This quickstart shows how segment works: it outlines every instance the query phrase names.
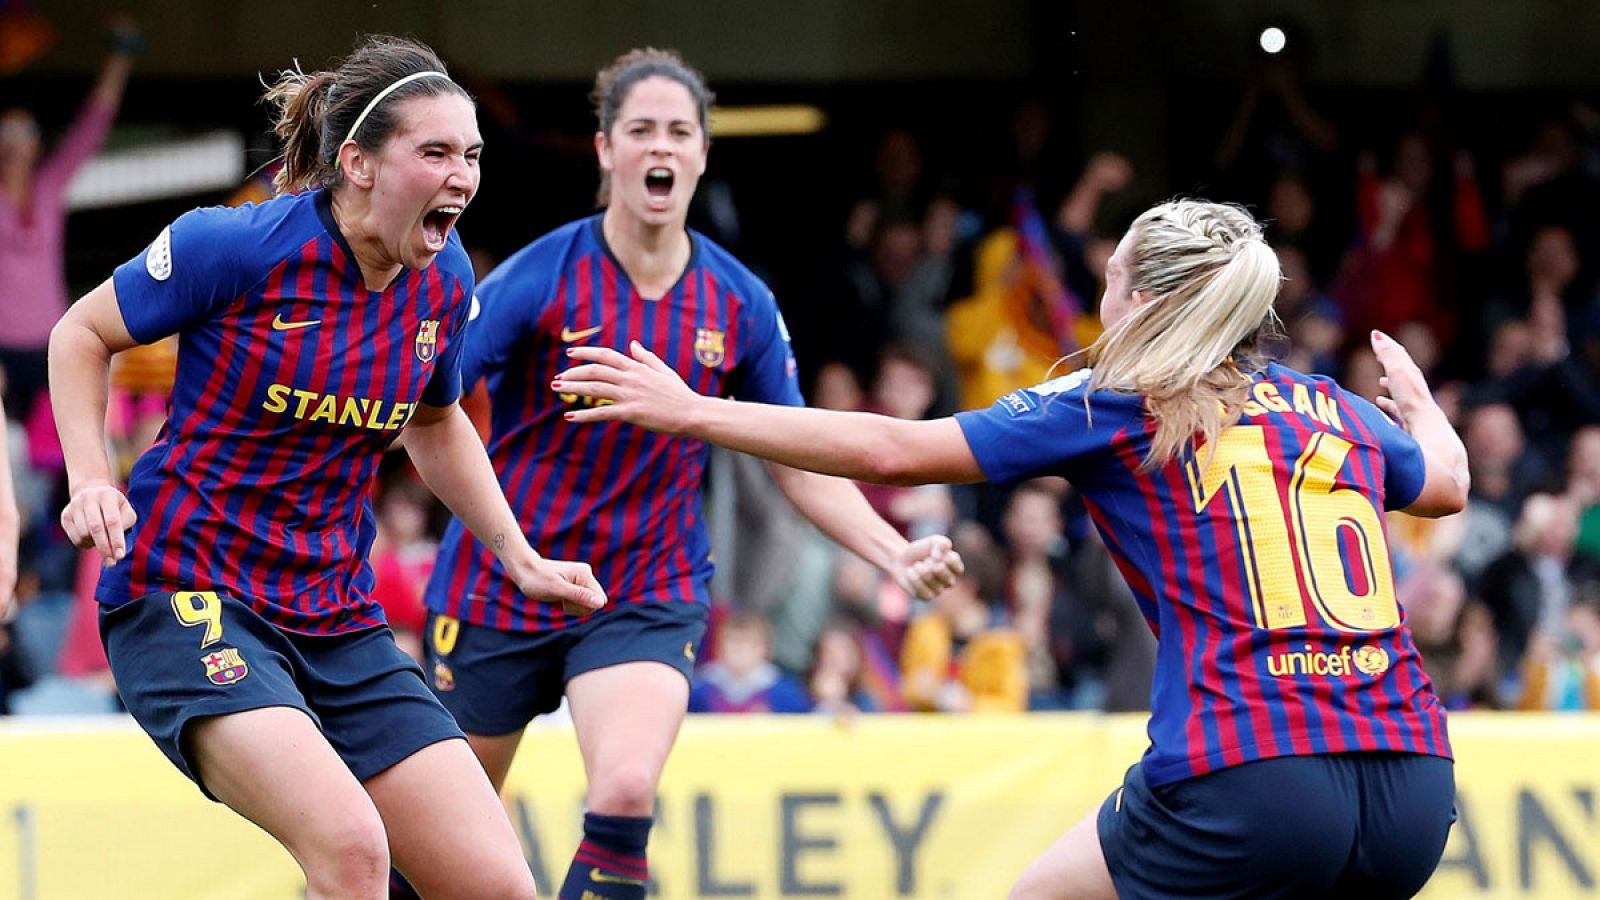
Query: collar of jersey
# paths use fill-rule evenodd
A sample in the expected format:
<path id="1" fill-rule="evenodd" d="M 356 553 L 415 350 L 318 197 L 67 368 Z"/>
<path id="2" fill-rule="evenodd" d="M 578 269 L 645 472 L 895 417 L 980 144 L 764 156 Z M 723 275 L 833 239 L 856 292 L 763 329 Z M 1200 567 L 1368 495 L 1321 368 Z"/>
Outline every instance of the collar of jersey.
<path id="1" fill-rule="evenodd" d="M 605 238 L 603 231 L 603 224 L 604 211 L 591 217 L 588 226 L 592 231 L 595 240 L 621 276 L 628 282 L 629 287 L 638 293 L 636 286 Z M 691 243 L 691 252 L 683 271 L 670 288 L 659 297 L 643 299 L 654 302 L 671 295 L 676 292 L 696 266 L 701 252 L 702 236 L 692 229 L 685 227 Z"/>

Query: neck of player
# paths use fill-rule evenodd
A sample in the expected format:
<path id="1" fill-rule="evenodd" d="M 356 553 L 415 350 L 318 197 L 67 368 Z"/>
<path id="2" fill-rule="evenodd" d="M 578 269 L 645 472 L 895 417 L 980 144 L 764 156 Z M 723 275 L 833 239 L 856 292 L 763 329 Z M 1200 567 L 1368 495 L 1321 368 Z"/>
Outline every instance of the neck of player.
<path id="1" fill-rule="evenodd" d="M 364 192 L 334 191 L 331 206 L 334 219 L 355 257 L 367 289 L 374 291 L 384 291 L 404 267 L 384 245 L 380 222 L 374 214 Z"/>
<path id="2" fill-rule="evenodd" d="M 659 226 L 648 224 L 619 210 L 618 205 L 609 206 L 602 220 L 602 230 L 608 245 L 641 296 L 657 300 L 676 284 L 688 264 L 692 245 L 687 229 L 682 221 Z"/>

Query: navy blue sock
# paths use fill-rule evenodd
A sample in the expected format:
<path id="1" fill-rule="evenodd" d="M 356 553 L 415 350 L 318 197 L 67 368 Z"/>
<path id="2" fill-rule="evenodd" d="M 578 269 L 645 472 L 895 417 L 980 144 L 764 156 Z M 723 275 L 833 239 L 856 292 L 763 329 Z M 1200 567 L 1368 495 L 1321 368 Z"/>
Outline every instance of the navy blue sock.
<path id="1" fill-rule="evenodd" d="M 584 822 L 584 835 L 558 895 L 561 900 L 644 900 L 648 878 L 646 847 L 653 817 L 609 816 L 586 812 Z"/>

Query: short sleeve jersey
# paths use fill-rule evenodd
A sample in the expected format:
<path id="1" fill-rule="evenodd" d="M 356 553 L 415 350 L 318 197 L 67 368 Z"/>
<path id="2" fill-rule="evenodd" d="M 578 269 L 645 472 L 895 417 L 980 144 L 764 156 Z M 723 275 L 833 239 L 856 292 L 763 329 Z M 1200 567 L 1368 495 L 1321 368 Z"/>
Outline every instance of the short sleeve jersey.
<path id="1" fill-rule="evenodd" d="M 1075 485 L 1159 642 L 1145 770 L 1151 783 L 1166 783 L 1262 758 L 1356 751 L 1392 751 L 1450 756 L 1443 709 L 1424 673 L 1395 592 L 1382 512 L 1409 505 L 1423 488 L 1424 466 L 1419 445 L 1370 403 L 1332 382 L 1273 364 L 1257 376 L 1239 423 L 1223 431 L 1213 447 L 1189 452 L 1154 470 L 1142 467 L 1155 430 L 1139 396 L 1087 389 L 1087 370 L 1001 397 L 991 408 L 957 415 L 980 467 L 990 479 L 1003 482 L 1044 475 L 1062 475 Z"/>
<path id="2" fill-rule="evenodd" d="M 576 346 L 607 346 L 625 353 L 634 339 L 658 354 L 699 393 L 796 406 L 801 400 L 788 336 L 772 293 L 761 280 L 715 243 L 691 230 L 691 257 L 679 281 L 661 298 L 642 298 L 606 244 L 599 215 L 566 225 L 529 245 L 503 262 L 479 287 L 480 313 L 467 330 L 462 372 L 466 385 L 485 378 L 493 402 L 489 454 L 502 486 L 532 545 L 545 556 L 589 562 L 612 602 L 597 615 L 631 602 L 696 602 L 712 572 L 709 541 L 701 515 L 700 487 L 709 449 L 699 440 L 658 434 L 627 423 L 572 424 L 562 417 L 585 399 L 552 392 L 550 381 L 571 364 L 564 350 Z M 526 602 L 492 554 L 456 521 L 450 522 L 426 596 L 429 609 L 470 622 L 513 631 L 539 632 L 561 629 L 575 619 L 553 604 Z"/>
<path id="3" fill-rule="evenodd" d="M 447 407 L 460 395 L 460 335 L 467 321 L 473 286 L 471 265 L 455 233 L 432 264 L 420 271 L 406 269 L 382 291 L 370 291 L 333 217 L 328 192 L 317 190 L 242 207 L 197 209 L 178 218 L 145 251 L 113 273 L 116 297 L 128 330 L 140 343 L 180 335 L 176 379 L 164 427 L 131 471 L 128 496 L 138 515 L 127 557 L 101 577 L 97 599 L 111 607 L 159 590 L 218 590 L 236 595 L 281 629 L 308 634 L 339 633 L 382 624 L 382 611 L 370 596 L 374 576 L 366 559 L 375 531 L 369 499 L 380 459 L 421 403 Z"/>

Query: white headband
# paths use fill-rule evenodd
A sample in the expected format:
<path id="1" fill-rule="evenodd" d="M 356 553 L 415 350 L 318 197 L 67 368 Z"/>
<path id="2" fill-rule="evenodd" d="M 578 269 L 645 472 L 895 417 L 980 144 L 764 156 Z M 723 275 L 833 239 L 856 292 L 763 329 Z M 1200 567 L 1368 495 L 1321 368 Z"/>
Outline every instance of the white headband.
<path id="1" fill-rule="evenodd" d="M 437 77 L 450 80 L 448 75 L 442 72 L 429 70 L 418 72 L 402 77 L 379 92 L 371 99 L 354 122 L 341 145 L 352 142 L 367 117 L 382 100 L 397 89 L 413 81 L 428 77 Z"/>

